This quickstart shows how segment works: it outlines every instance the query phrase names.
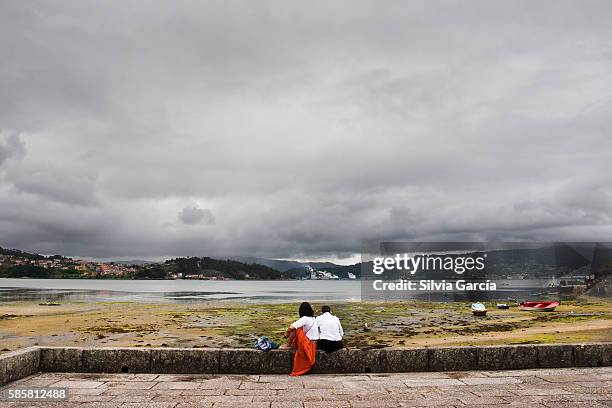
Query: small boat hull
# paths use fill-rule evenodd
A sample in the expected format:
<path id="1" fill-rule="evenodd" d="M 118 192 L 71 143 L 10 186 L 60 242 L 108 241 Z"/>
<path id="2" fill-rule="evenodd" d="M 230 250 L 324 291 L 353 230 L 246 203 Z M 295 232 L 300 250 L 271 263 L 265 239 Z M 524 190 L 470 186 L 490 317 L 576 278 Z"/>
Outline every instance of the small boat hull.
<path id="1" fill-rule="evenodd" d="M 497 304 L 497 308 L 500 309 L 509 309 L 509 305 L 505 304 Z"/>
<path id="2" fill-rule="evenodd" d="M 485 305 L 481 303 L 475 303 L 471 305 L 471 310 L 474 316 L 486 316 L 487 310 Z"/>
<path id="3" fill-rule="evenodd" d="M 520 305 L 520 309 L 524 311 L 554 311 L 557 306 L 559 306 L 560 302 L 524 302 Z"/>

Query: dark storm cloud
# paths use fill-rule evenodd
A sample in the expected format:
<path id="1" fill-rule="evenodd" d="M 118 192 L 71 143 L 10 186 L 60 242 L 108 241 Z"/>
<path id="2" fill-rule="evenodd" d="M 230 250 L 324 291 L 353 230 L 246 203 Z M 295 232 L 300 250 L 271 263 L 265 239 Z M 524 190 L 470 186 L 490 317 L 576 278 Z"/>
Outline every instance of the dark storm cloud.
<path id="1" fill-rule="evenodd" d="M 385 3 L 367 1 L 298 3 L 279 2 L 165 2 L 13 1 L 0 4 L 0 246 L 95 257 L 149 257 L 182 255 L 235 254 L 290 258 L 347 257 L 358 252 L 363 241 L 410 239 L 468 239 L 610 240 L 612 229 L 612 193 L 608 179 L 611 168 L 612 90 L 612 6 L 608 1 L 419 2 Z"/>

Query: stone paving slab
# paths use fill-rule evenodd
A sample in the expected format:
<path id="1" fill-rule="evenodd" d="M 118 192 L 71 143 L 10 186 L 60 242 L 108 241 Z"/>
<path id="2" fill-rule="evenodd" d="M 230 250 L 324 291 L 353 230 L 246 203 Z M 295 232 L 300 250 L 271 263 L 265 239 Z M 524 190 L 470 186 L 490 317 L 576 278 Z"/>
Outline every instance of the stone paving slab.
<path id="1" fill-rule="evenodd" d="M 40 387 L 65 387 L 69 389 L 69 400 L 60 402 L 12 402 L 0 401 L 0 408 L 17 407 L 120 408 L 166 408 L 297 407 L 301 408 L 416 407 L 528 407 L 532 408 L 581 407 L 597 408 L 612 407 L 612 367 L 596 368 L 574 368 L 531 370 L 372 374 L 317 374 L 294 378 L 284 375 L 193 375 L 41 373 L 24 378 L 1 388 L 0 391 L 17 388 Z"/>

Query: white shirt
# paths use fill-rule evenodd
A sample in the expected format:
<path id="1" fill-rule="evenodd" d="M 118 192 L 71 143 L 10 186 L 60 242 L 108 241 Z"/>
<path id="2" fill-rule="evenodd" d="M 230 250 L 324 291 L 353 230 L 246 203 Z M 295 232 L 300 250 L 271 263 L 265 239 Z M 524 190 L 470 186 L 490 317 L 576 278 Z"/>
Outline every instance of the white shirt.
<path id="1" fill-rule="evenodd" d="M 291 324 L 291 328 L 292 327 L 296 329 L 302 327 L 305 334 L 311 340 L 319 340 L 319 330 L 317 320 L 313 317 L 308 316 L 304 316 L 299 319 Z"/>
<path id="2" fill-rule="evenodd" d="M 335 316 L 328 312 L 326 312 L 316 318 L 317 323 L 319 328 L 319 338 L 332 341 L 338 341 L 342 340 L 343 334 L 343 329 L 341 325 L 340 320 Z"/>

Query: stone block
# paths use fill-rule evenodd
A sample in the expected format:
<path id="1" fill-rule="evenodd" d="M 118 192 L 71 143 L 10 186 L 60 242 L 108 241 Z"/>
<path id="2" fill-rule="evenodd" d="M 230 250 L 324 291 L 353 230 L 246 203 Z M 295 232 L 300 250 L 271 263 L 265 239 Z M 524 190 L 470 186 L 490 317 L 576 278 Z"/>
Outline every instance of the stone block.
<path id="1" fill-rule="evenodd" d="M 151 366 L 150 371 L 154 373 L 174 374 L 178 373 L 191 374 L 215 374 L 219 372 L 219 349 L 201 349 L 161 348 L 159 349 L 151 349 Z"/>
<path id="2" fill-rule="evenodd" d="M 3 355 L 0 355 L 0 387 L 4 385 L 9 382 L 8 378 L 7 367 L 6 361 L 3 359 Z"/>
<path id="3" fill-rule="evenodd" d="M 485 346 L 477 348 L 477 353 L 478 369 L 483 370 L 508 370 L 534 368 L 538 368 L 538 353 L 535 347 L 528 345 L 515 345 L 511 346 Z"/>
<path id="4" fill-rule="evenodd" d="M 82 352 L 83 372 L 102 373 L 150 373 L 150 361 L 151 353 L 150 349 L 128 348 L 84 348 Z"/>
<path id="5" fill-rule="evenodd" d="M 50 372 L 81 372 L 83 369 L 83 348 L 75 347 L 41 347 L 41 365 L 40 370 Z"/>
<path id="6" fill-rule="evenodd" d="M 535 345 L 534 348 L 537 349 L 539 368 L 555 368 L 570 367 L 574 366 L 574 361 L 573 357 L 574 347 L 571 345 Z"/>
<path id="7" fill-rule="evenodd" d="M 381 358 L 380 362 L 381 372 L 411 372 L 428 371 L 428 350 L 424 348 L 422 349 L 384 349 L 380 350 Z"/>
<path id="8" fill-rule="evenodd" d="M 327 353 L 320 351 L 317 352 L 315 363 L 312 370 L 312 373 L 339 373 L 356 372 L 348 370 L 348 366 L 356 363 L 348 361 L 350 352 L 344 349 L 331 353 Z"/>
<path id="9" fill-rule="evenodd" d="M 602 366 L 612 366 L 612 343 L 607 343 L 600 345 L 603 349 L 603 357 Z"/>
<path id="10" fill-rule="evenodd" d="M 593 367 L 608 366 L 612 365 L 612 344 L 608 343 L 603 343 L 599 344 L 579 344 L 574 346 L 574 362 L 576 367 Z"/>
<path id="11" fill-rule="evenodd" d="M 0 356 L 3 363 L 0 368 L 4 373 L 4 375 L 0 375 L 0 379 L 5 383 L 11 382 L 33 374 L 39 371 L 40 363 L 40 349 L 36 347 L 31 347 L 4 354 Z"/>
<path id="12" fill-rule="evenodd" d="M 344 349 L 331 353 L 318 352 L 312 373 L 354 373 L 377 372 L 382 372 L 383 368 L 381 364 L 381 358 L 382 350 L 349 350 Z"/>
<path id="13" fill-rule="evenodd" d="M 287 374 L 291 372 L 293 365 L 294 352 L 290 350 L 273 350 L 266 352 L 261 352 L 261 374 Z"/>
<path id="14" fill-rule="evenodd" d="M 446 347 L 442 348 L 434 348 L 428 349 L 428 366 L 430 371 L 464 371 L 477 369 L 478 363 L 477 349 L 474 347 Z"/>
<path id="15" fill-rule="evenodd" d="M 219 373 L 226 374 L 257 374 L 261 373 L 262 363 L 262 359 L 264 352 L 252 349 L 220 349 Z"/>

